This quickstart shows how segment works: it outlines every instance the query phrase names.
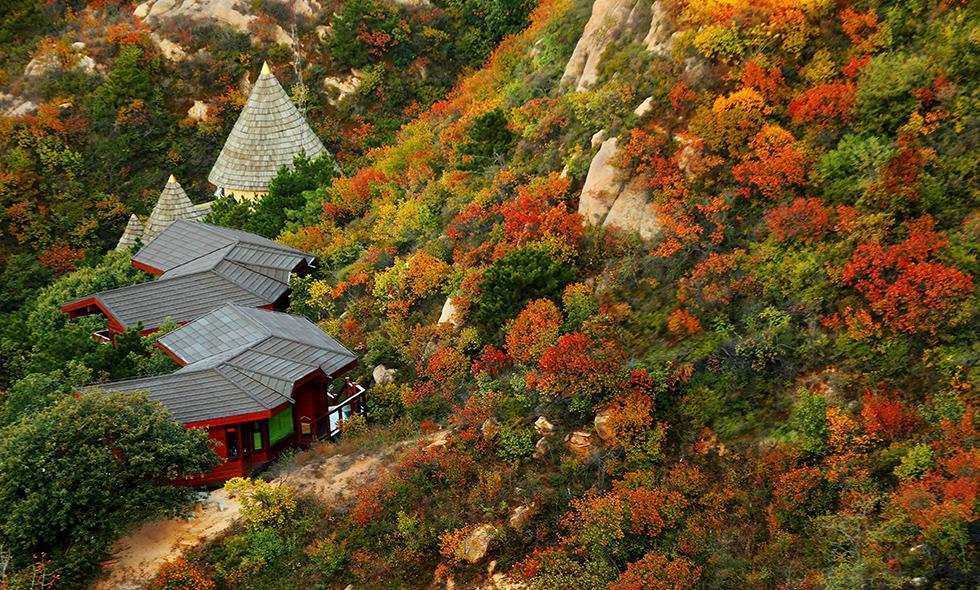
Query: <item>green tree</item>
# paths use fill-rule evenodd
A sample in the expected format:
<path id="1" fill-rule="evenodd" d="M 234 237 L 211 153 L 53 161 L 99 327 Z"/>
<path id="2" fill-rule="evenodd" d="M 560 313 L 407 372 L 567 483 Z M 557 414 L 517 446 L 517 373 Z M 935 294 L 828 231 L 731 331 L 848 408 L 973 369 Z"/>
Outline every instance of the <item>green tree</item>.
<path id="1" fill-rule="evenodd" d="M 800 390 L 801 397 L 796 408 L 794 418 L 794 427 L 799 436 L 799 440 L 802 450 L 813 455 L 822 456 L 826 451 L 826 445 L 830 434 L 829 423 L 826 416 L 827 402 L 823 397 L 813 394 L 805 390 Z"/>
<path id="2" fill-rule="evenodd" d="M 478 170 L 497 161 L 502 161 L 512 150 L 516 141 L 516 136 L 508 127 L 508 122 L 505 114 L 499 107 L 477 117 L 466 134 L 466 139 L 459 147 L 458 151 L 462 157 L 461 168 L 471 170 Z"/>
<path id="3" fill-rule="evenodd" d="M 133 521 L 178 508 L 190 495 L 190 490 L 170 484 L 174 478 L 207 471 L 218 462 L 204 430 L 188 430 L 173 420 L 165 409 L 142 394 L 113 394 L 89 392 L 76 396 L 65 396 L 49 407 L 0 430 L 0 532 L 19 567 L 29 565 L 32 555 L 46 553 L 53 559 L 66 587 L 80 587 L 83 578 L 92 573 L 121 529 Z"/>
<path id="4" fill-rule="evenodd" d="M 491 329 L 496 330 L 523 309 L 529 301 L 542 298 L 558 301 L 565 286 L 576 278 L 575 269 L 568 263 L 555 257 L 545 246 L 531 246 L 513 250 L 493 263 L 486 272 L 481 283 L 481 296 L 476 305 L 474 318 Z"/>
<path id="5" fill-rule="evenodd" d="M 293 168 L 282 166 L 270 182 L 269 191 L 255 206 L 244 226 L 246 230 L 271 238 L 279 236 L 289 219 L 289 213 L 301 211 L 306 203 L 306 197 L 304 193 L 329 184 L 336 172 L 337 168 L 333 158 L 326 152 L 317 158 L 312 160 L 307 157 L 303 151 L 294 158 Z"/>

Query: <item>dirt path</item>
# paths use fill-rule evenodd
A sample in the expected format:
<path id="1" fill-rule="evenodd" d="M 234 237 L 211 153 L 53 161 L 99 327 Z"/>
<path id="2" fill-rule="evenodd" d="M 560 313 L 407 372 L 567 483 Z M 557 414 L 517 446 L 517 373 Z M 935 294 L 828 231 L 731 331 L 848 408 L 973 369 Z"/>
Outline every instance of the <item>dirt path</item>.
<path id="1" fill-rule="evenodd" d="M 111 559 L 103 564 L 103 577 L 95 583 L 94 590 L 138 590 L 144 587 L 156 574 L 162 564 L 216 537 L 233 525 L 239 518 L 240 503 L 221 488 L 210 493 L 207 500 L 195 506 L 193 519 L 162 519 L 149 522 L 118 540 L 113 546 Z M 391 464 L 398 452 L 414 441 L 406 441 L 372 453 L 339 453 L 325 456 L 316 449 L 302 453 L 272 482 L 292 487 L 302 494 L 313 495 L 324 502 L 333 503 L 351 498 L 356 484 L 378 476 Z M 445 439 L 445 431 L 428 436 L 435 444 Z"/>

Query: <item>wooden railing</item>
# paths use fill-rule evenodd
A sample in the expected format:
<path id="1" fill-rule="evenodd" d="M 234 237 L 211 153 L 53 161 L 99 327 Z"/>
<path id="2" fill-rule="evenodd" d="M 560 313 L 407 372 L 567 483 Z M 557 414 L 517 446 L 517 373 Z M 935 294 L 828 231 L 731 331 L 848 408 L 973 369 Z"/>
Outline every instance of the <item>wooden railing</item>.
<path id="1" fill-rule="evenodd" d="M 341 433 L 340 425 L 342 421 L 355 414 L 366 415 L 367 408 L 366 403 L 366 389 L 361 385 L 348 381 L 345 385 L 344 389 L 346 394 L 339 403 L 329 406 L 329 410 L 327 416 L 329 428 L 329 435 L 332 439 Z"/>

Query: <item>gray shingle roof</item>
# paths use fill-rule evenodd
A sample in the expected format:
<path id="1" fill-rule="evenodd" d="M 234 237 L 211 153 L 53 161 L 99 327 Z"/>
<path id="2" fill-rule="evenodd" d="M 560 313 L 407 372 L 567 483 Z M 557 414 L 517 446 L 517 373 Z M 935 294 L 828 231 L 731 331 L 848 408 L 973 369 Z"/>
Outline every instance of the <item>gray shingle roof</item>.
<path id="1" fill-rule="evenodd" d="M 182 323 L 196 319 L 226 303 L 257 307 L 275 303 L 287 292 L 291 272 L 303 265 L 312 265 L 315 257 L 256 235 L 206 224 L 178 219 L 136 254 L 132 260 L 163 272 L 158 280 L 101 292 L 69 302 L 65 306 L 94 297 L 124 328 L 134 327 L 141 322 L 144 329 L 158 327 L 168 317 L 175 322 Z"/>
<path id="2" fill-rule="evenodd" d="M 320 140 L 291 100 L 267 65 L 265 64 L 252 89 L 248 100 L 227 139 L 208 177 L 209 182 L 224 189 L 267 192 L 271 179 L 282 165 L 291 166 L 296 155 L 303 151 L 311 160 L 326 151 Z"/>
<path id="3" fill-rule="evenodd" d="M 318 371 L 330 377 L 354 361 L 355 355 L 306 319 L 282 313 L 233 305 L 225 305 L 160 338 L 159 343 L 188 364 L 169 375 L 91 386 L 87 388 L 126 392 L 147 391 L 151 398 L 162 402 L 180 422 L 197 422 L 269 410 L 293 400 L 291 396 L 295 383 Z"/>

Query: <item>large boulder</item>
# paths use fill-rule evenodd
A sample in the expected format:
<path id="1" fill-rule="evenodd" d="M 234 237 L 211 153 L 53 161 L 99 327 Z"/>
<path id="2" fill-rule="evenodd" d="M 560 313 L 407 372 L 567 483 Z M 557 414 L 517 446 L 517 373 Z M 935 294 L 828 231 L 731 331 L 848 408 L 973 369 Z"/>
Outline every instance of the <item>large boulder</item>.
<path id="1" fill-rule="evenodd" d="M 533 515 L 533 505 L 522 505 L 515 508 L 508 519 L 508 523 L 513 529 L 522 530 Z"/>
<path id="2" fill-rule="evenodd" d="M 535 444 L 535 449 L 532 455 L 532 458 L 539 460 L 545 457 L 550 447 L 547 437 L 542 436 Z"/>
<path id="3" fill-rule="evenodd" d="M 626 181 L 614 163 L 619 153 L 617 138 L 613 137 L 603 141 L 598 151 L 592 160 L 580 197 L 578 210 L 587 224 L 638 232 L 643 239 L 653 239 L 659 231 L 660 225 L 648 192 L 640 184 L 636 179 Z"/>
<path id="4" fill-rule="evenodd" d="M 188 118 L 195 121 L 206 121 L 208 117 L 209 108 L 207 103 L 196 99 L 193 104 L 189 109 L 187 113 Z"/>
<path id="5" fill-rule="evenodd" d="M 581 193 L 578 211 L 589 225 L 600 225 L 622 189 L 623 185 L 619 170 L 612 163 L 618 152 L 618 142 L 616 137 L 603 140 L 598 151 L 592 159 Z"/>
<path id="6" fill-rule="evenodd" d="M 534 428 L 537 433 L 542 436 L 547 436 L 553 433 L 555 429 L 554 425 L 543 416 L 539 416 L 534 424 Z"/>
<path id="7" fill-rule="evenodd" d="M 80 71 L 89 74 L 99 74 L 95 60 L 89 56 L 81 53 L 73 53 L 66 62 L 53 52 L 44 52 L 32 58 L 25 68 L 23 73 L 26 78 L 39 78 L 56 71 Z"/>
<path id="8" fill-rule="evenodd" d="M 472 564 L 477 563 L 485 557 L 491 543 L 497 535 L 498 531 L 493 525 L 486 523 L 477 527 L 465 538 L 456 551 L 456 556 Z"/>
<path id="9" fill-rule="evenodd" d="M 575 458 L 581 461 L 587 461 L 591 459 L 594 449 L 594 438 L 592 434 L 586 431 L 575 431 L 565 437 L 565 445 Z"/>
<path id="10" fill-rule="evenodd" d="M 386 368 L 383 364 L 379 364 L 374 369 L 372 375 L 374 380 L 377 385 L 385 385 L 394 383 L 397 370 Z"/>
<path id="11" fill-rule="evenodd" d="M 442 309 L 438 323 L 448 323 L 454 326 L 459 326 L 458 311 L 453 302 L 452 298 L 447 298 Z"/>
<path id="12" fill-rule="evenodd" d="M 594 425 L 597 435 L 603 442 L 610 443 L 614 441 L 616 436 L 616 433 L 611 424 L 612 413 L 607 409 L 598 412 L 594 419 Z"/>

